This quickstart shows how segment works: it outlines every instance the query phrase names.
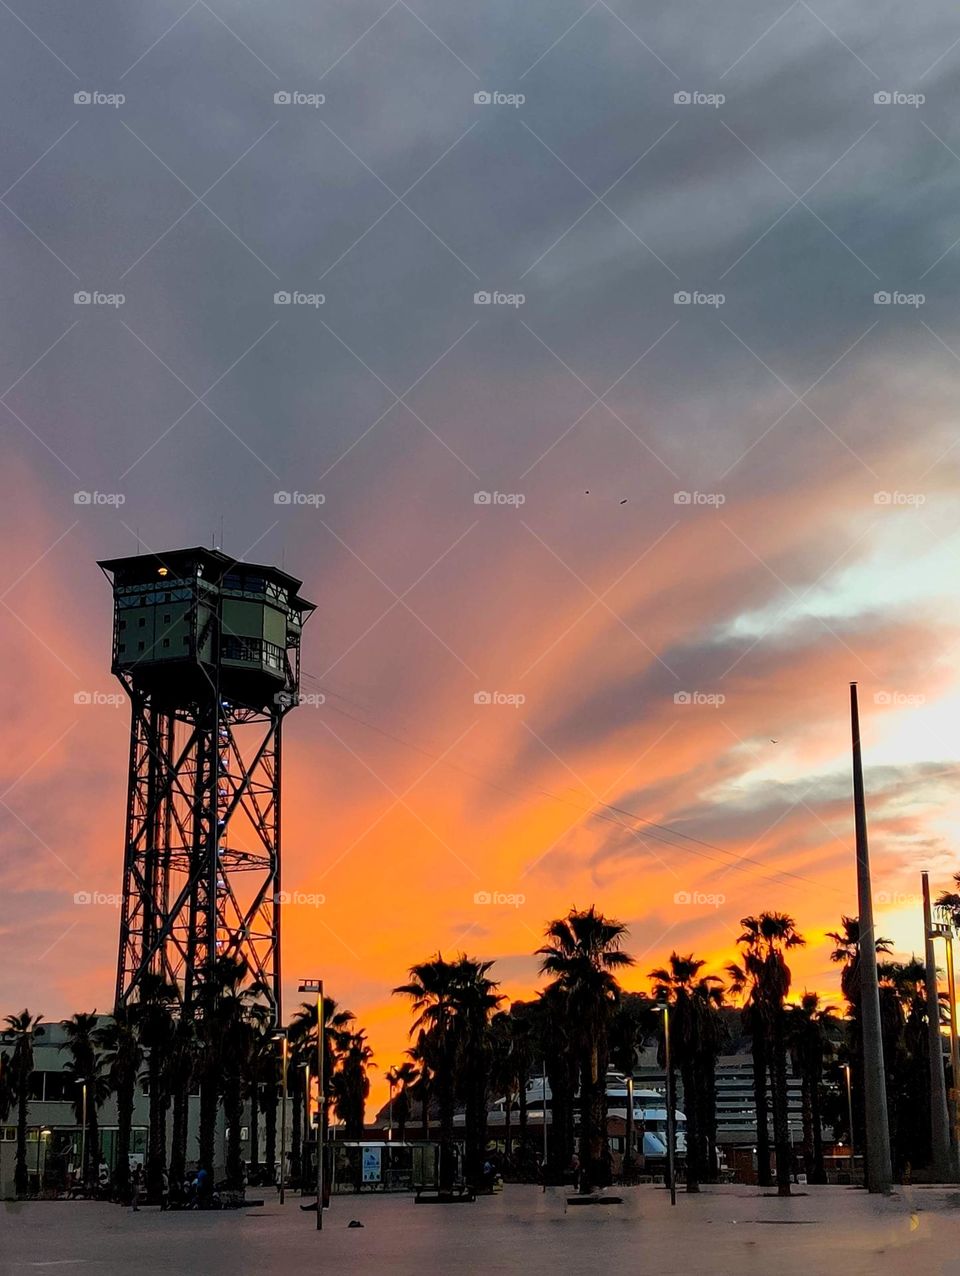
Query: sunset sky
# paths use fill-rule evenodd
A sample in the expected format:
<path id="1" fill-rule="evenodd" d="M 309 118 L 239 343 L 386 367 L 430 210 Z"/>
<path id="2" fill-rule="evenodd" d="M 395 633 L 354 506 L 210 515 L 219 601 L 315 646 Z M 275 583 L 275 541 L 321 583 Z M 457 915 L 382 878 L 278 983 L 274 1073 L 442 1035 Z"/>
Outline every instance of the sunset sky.
<path id="1" fill-rule="evenodd" d="M 855 909 L 847 683 L 859 681 L 878 925 L 903 954 L 920 948 L 919 870 L 943 888 L 960 868 L 958 518 L 960 16 L 946 0 L 925 3 L 565 0 L 450 5 L 437 0 L 152 1 L 150 5 L 15 0 L 0 10 L 6 140 L 2 155 L 3 610 L 0 1004 L 56 1017 L 112 1003 L 118 919 L 115 903 L 74 904 L 76 891 L 115 897 L 120 885 L 128 709 L 109 673 L 111 597 L 95 559 L 202 544 L 296 573 L 317 610 L 304 632 L 304 703 L 285 726 L 284 887 L 295 895 L 284 916 L 285 1003 L 295 1006 L 297 976 L 318 974 L 367 1027 L 382 1071 L 406 1048 L 409 1008 L 389 993 L 411 964 L 438 950 L 488 957 L 510 997 L 537 986 L 536 949 L 547 919 L 591 903 L 629 924 L 633 988 L 676 947 L 721 968 L 749 911 L 787 910 L 811 942 L 794 960 L 795 984 L 838 996 L 825 933 Z"/>

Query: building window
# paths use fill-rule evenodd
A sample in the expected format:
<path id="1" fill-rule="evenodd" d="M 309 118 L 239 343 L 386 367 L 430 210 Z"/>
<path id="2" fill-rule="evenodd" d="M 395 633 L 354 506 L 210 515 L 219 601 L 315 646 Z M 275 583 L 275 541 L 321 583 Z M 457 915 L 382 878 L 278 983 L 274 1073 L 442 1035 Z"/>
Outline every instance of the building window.
<path id="1" fill-rule="evenodd" d="M 140 617 L 138 621 L 138 625 L 140 628 L 144 628 L 146 623 L 144 617 Z"/>
<path id="2" fill-rule="evenodd" d="M 141 641 L 138 644 L 138 651 L 145 651 L 145 642 Z"/>

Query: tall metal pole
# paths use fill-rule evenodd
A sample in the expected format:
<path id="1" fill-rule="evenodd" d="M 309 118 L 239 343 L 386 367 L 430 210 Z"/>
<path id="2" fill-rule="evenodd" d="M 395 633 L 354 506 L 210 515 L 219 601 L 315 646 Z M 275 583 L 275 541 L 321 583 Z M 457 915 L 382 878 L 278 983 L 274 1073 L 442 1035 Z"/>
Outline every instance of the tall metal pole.
<path id="1" fill-rule="evenodd" d="M 921 873 L 925 951 L 925 982 L 926 988 L 930 1093 L 931 1146 L 934 1173 L 941 1182 L 952 1178 L 951 1148 L 947 1098 L 944 1072 L 934 940 L 928 872 Z M 956 1119 L 956 1100 L 953 1098 L 954 1122 Z"/>
<path id="2" fill-rule="evenodd" d="M 859 925 L 859 956 L 863 1050 L 864 1096 L 866 1120 L 866 1143 L 865 1156 L 867 1188 L 872 1193 L 889 1193 L 892 1182 L 892 1172 L 881 1027 L 876 948 L 861 752 L 857 683 L 850 683 L 850 697 Z"/>
<path id="3" fill-rule="evenodd" d="M 323 1220 L 323 1173 L 325 1096 L 324 1083 L 324 1036 L 323 981 L 319 980 L 317 995 L 317 1009 L 318 1027 L 317 1050 L 318 1107 L 316 1145 L 317 1151 L 317 1230 L 322 1230 Z"/>
<path id="4" fill-rule="evenodd" d="M 667 1127 L 668 1147 L 668 1165 L 671 1205 L 676 1206 L 676 1175 L 675 1158 L 676 1136 L 675 1103 L 669 1023 L 669 1004 L 663 1002 L 666 1076 Z"/>
<path id="5" fill-rule="evenodd" d="M 288 1085 L 288 1056 L 289 1044 L 285 1033 L 281 1045 L 282 1067 L 281 1135 L 280 1179 L 279 1184 L 279 1201 L 281 1205 L 285 1203 L 286 1151 L 286 1128 Z"/>

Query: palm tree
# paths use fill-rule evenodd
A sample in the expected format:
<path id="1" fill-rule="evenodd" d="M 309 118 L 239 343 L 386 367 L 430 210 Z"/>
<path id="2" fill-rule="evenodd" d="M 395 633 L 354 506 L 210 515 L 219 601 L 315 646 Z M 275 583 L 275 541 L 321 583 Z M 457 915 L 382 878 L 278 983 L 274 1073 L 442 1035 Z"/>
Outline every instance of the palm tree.
<path id="1" fill-rule="evenodd" d="M 637 1063 L 637 1052 L 642 1047 L 645 1037 L 653 1030 L 655 1018 L 653 1003 L 643 993 L 623 993 L 610 1025 L 610 1058 L 613 1065 L 627 1080 L 627 1096 L 625 1142 L 625 1153 L 623 1163 L 623 1174 L 626 1179 L 632 1174 L 636 1163 L 636 1146 L 634 1105 L 632 1097 L 632 1082 Z"/>
<path id="2" fill-rule="evenodd" d="M 266 1182 L 273 1182 L 276 1145 L 276 1106 L 277 1056 L 276 1039 L 271 1035 L 268 1024 L 255 1028 L 251 1044 L 249 1063 L 250 1137 L 250 1182 L 257 1184 L 263 1181 L 264 1167 L 260 1155 L 260 1115 L 264 1114 L 266 1142 L 265 1152 Z"/>
<path id="3" fill-rule="evenodd" d="M 371 1088 L 367 1070 L 372 1065 L 373 1051 L 367 1043 L 365 1030 L 348 1034 L 345 1050 L 339 1067 L 332 1077 L 332 1089 L 334 1097 L 334 1109 L 337 1116 L 346 1126 L 345 1135 L 347 1139 L 359 1140 L 363 1138 L 365 1123 L 365 1104 Z"/>
<path id="4" fill-rule="evenodd" d="M 136 1029 L 134 1016 L 128 1007 L 120 1005 L 107 1023 L 96 1030 L 95 1037 L 97 1047 L 103 1051 L 102 1064 L 110 1087 L 116 1096 L 118 1124 L 114 1186 L 117 1200 L 128 1201 L 130 1193 L 130 1167 L 129 1162 L 132 1122 L 137 1082 L 144 1057 Z"/>
<path id="5" fill-rule="evenodd" d="M 743 967 L 732 963 L 728 968 L 734 994 L 746 993 L 753 1006 L 752 1027 L 765 1033 L 772 1090 L 778 1195 L 791 1195 L 790 1159 L 791 1155 L 787 1094 L 785 1001 L 790 988 L 791 976 L 784 954 L 787 950 L 806 944 L 792 918 L 783 913 L 764 912 L 741 920 L 743 932 L 737 941 L 743 952 Z"/>
<path id="6" fill-rule="evenodd" d="M 411 999 L 416 1016 L 410 1032 L 418 1034 L 418 1048 L 429 1063 L 439 1107 L 440 1129 L 439 1164 L 439 1186 L 444 1192 L 452 1189 L 454 1176 L 454 1153 L 453 1138 L 457 1048 L 456 1035 L 456 963 L 446 962 L 438 952 L 437 957 L 410 967 L 409 982 L 393 989 L 394 994 L 407 996 Z"/>
<path id="7" fill-rule="evenodd" d="M 713 1072 L 713 1058 L 708 1060 L 712 1047 L 710 1019 L 713 1007 L 722 1000 L 722 984 L 716 976 L 699 976 L 705 962 L 690 955 L 682 956 L 673 951 L 667 967 L 650 971 L 656 1000 L 671 1005 L 670 1028 L 671 1064 L 675 1061 L 681 1075 L 686 1116 L 686 1192 L 699 1192 L 701 1182 L 708 1172 L 707 1139 L 704 1090 L 707 1067 Z"/>
<path id="8" fill-rule="evenodd" d="M 515 1001 L 510 1010 L 510 1029 L 512 1070 L 514 1074 L 518 1104 L 519 1142 L 520 1146 L 519 1165 L 521 1175 L 526 1176 L 531 1152 L 527 1142 L 528 1112 L 527 1088 L 534 1060 L 535 1032 L 535 1008 L 533 1004 Z"/>
<path id="9" fill-rule="evenodd" d="M 85 1121 L 84 1138 L 85 1156 L 81 1171 L 82 1182 L 89 1188 L 96 1180 L 101 1153 L 100 1147 L 98 1110 L 110 1093 L 110 1082 L 104 1074 L 98 1043 L 98 1018 L 95 1012 L 78 1012 L 63 1024 L 66 1039 L 58 1049 L 69 1052 L 70 1057 L 63 1070 L 72 1076 L 75 1085 L 73 1103 L 74 1114 L 78 1124 Z"/>
<path id="10" fill-rule="evenodd" d="M 406 1126 L 410 1116 L 411 1088 L 415 1086 L 418 1078 L 418 1071 L 415 1063 L 409 1059 L 390 1069 L 384 1075 L 391 1088 L 392 1102 L 392 1114 L 397 1123 L 399 1141 L 404 1143 L 406 1135 Z"/>
<path id="11" fill-rule="evenodd" d="M 456 1045 L 456 1086 L 465 1108 L 465 1172 L 468 1182 L 480 1184 L 487 1133 L 488 1094 L 492 1061 L 491 1018 L 502 1000 L 502 995 L 496 992 L 497 983 L 487 977 L 493 963 L 469 958 L 461 954 L 455 967 Z"/>
<path id="12" fill-rule="evenodd" d="M 787 1041 L 794 1063 L 794 1072 L 801 1077 L 801 1097 L 804 1145 L 804 1161 L 810 1184 L 823 1184 L 827 1182 L 823 1156 L 822 1135 L 823 1120 L 821 1094 L 825 1061 L 833 1052 L 834 1047 L 830 1032 L 835 1023 L 833 1007 L 821 1007 L 819 995 L 814 992 L 805 992 L 799 1004 L 789 1007 L 787 1013 Z"/>
<path id="13" fill-rule="evenodd" d="M 39 1035 L 44 1031 L 41 1025 L 42 1015 L 32 1015 L 27 1008 L 19 1014 L 7 1016 L 4 1021 L 15 1042 L 10 1064 L 10 1088 L 17 1102 L 17 1128 L 14 1183 L 17 1195 L 26 1195 L 28 1188 L 28 1176 L 26 1142 L 28 1106 L 30 1094 L 30 1081 L 33 1068 L 33 1043 L 35 1035 Z"/>
<path id="14" fill-rule="evenodd" d="M 289 1033 L 292 1046 L 290 1055 L 294 1097 L 291 1169 L 294 1180 L 299 1176 L 305 1184 L 310 1175 L 301 1155 L 303 1145 L 299 1130 L 301 1112 L 305 1115 L 310 1103 L 305 1088 L 306 1067 L 314 1068 L 317 1055 L 317 1032 L 318 1010 L 316 1001 L 301 1003 L 301 1007 L 291 1022 Z M 352 1011 L 340 1009 L 334 998 L 323 996 L 324 1038 L 324 1092 L 320 1099 L 320 1119 L 321 1139 L 325 1142 L 329 1119 L 329 1104 L 334 1095 L 334 1075 L 350 1034 L 350 1026 L 356 1018 Z"/>
<path id="15" fill-rule="evenodd" d="M 425 1033 L 421 1032 L 418 1037 L 417 1044 L 406 1051 L 416 1070 L 416 1076 L 409 1084 L 411 1100 L 419 1102 L 421 1111 L 422 1139 L 429 1140 L 430 1111 L 433 1094 L 434 1078 L 429 1061 L 430 1043 Z"/>
<path id="16" fill-rule="evenodd" d="M 196 1025 L 192 1019 L 181 1016 L 174 1024 L 172 1035 L 165 1053 L 162 1082 L 165 1092 L 172 1098 L 172 1116 L 169 1178 L 174 1189 L 179 1190 L 186 1177 L 189 1106 L 189 1098 L 198 1070 L 198 1057 L 199 1047 Z"/>
<path id="17" fill-rule="evenodd" d="M 620 995 L 620 986 L 614 972 L 632 964 L 634 959 L 620 948 L 627 929 L 622 923 L 605 917 L 592 906 L 586 911 L 571 910 L 567 917 L 551 922 L 545 933 L 548 943 L 536 952 L 542 958 L 541 973 L 554 976 L 551 986 L 566 993 L 566 1011 L 580 1064 L 581 1158 L 584 1191 L 610 1182 L 610 1155 L 606 1116 L 606 1077 L 609 1055 L 609 1024 Z"/>
<path id="18" fill-rule="evenodd" d="M 579 1036 L 576 1023 L 569 1010 L 570 997 L 567 989 L 555 982 L 541 992 L 537 1001 L 529 1006 L 535 1050 L 541 1061 L 541 1076 L 545 1073 L 550 1093 L 548 1137 L 548 1162 L 544 1167 L 544 1182 L 563 1183 L 574 1153 L 575 1141 L 575 1110 L 579 1073 Z M 547 1122 L 547 1102 L 545 1088 L 542 1100 L 542 1121 Z"/>
<path id="19" fill-rule="evenodd" d="M 248 972 L 246 962 L 238 956 L 224 954 L 216 960 L 210 979 L 202 987 L 199 1002 L 202 1016 L 199 1026 L 201 1049 L 201 1104 L 199 1142 L 200 1164 L 213 1172 L 218 1099 L 222 1095 L 227 1138 L 226 1161 L 226 1181 L 229 1188 L 237 1190 L 243 1186 L 243 1164 L 241 1134 L 244 1092 L 247 1084 L 255 1034 L 258 1028 L 265 1026 L 269 1014 L 262 987 L 257 984 L 243 986 Z"/>
<path id="20" fill-rule="evenodd" d="M 170 1100 L 167 1063 L 174 1032 L 173 1007 L 179 1003 L 178 989 L 159 974 L 147 973 L 140 979 L 138 1000 L 130 1008 L 141 1044 L 147 1052 L 147 1076 L 149 1096 L 149 1126 L 146 1183 L 148 1199 L 160 1199 L 166 1165 L 166 1121 Z"/>

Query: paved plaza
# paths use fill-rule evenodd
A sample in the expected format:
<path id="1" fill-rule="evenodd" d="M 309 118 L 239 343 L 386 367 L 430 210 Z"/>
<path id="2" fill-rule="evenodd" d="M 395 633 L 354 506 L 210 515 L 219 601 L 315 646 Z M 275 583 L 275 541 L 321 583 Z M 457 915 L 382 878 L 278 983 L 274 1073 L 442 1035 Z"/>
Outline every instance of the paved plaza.
<path id="1" fill-rule="evenodd" d="M 648 1186 L 623 1190 L 623 1205 L 567 1207 L 564 1191 L 511 1185 L 500 1195 L 454 1206 L 416 1205 L 409 1196 L 335 1198 L 320 1235 L 294 1195 L 283 1208 L 270 1196 L 263 1207 L 235 1213 L 166 1213 L 144 1208 L 138 1213 L 95 1202 L 4 1204 L 0 1237 L 0 1272 L 6 1276 L 53 1270 L 103 1276 L 267 1276 L 301 1272 L 388 1273 L 392 1276 L 521 1273 L 526 1276 L 595 1272 L 749 1276 L 802 1276 L 919 1273 L 960 1275 L 960 1189 L 904 1188 L 888 1199 L 873 1199 L 860 1189 L 808 1188 L 807 1195 L 781 1200 L 742 1186 L 708 1188 L 698 1197 L 679 1196 L 674 1210 L 665 1191 Z M 363 1228 L 348 1228 L 351 1219 L 362 1221 Z"/>

